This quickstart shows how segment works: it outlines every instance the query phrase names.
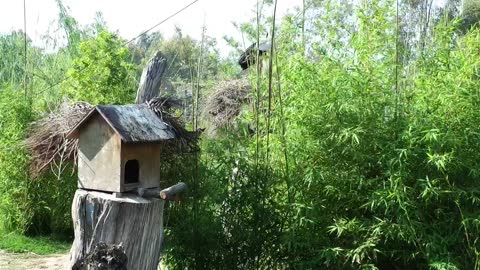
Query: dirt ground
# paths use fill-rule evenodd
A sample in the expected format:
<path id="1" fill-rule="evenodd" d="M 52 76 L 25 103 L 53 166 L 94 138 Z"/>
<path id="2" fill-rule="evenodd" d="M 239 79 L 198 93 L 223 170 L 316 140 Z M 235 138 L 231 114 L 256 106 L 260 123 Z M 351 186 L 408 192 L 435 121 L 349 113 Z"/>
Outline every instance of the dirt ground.
<path id="1" fill-rule="evenodd" d="M 0 251 L 0 270 L 61 270 L 68 269 L 68 254 L 43 255 L 39 255 L 31 253 L 24 253 L 20 254 L 12 253 L 7 253 L 1 250 Z"/>

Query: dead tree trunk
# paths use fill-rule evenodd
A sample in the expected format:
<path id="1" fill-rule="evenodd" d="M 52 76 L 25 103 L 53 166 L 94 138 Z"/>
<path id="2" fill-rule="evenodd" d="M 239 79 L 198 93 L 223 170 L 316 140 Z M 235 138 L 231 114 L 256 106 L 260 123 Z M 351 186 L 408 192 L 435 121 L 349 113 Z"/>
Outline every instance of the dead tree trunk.
<path id="1" fill-rule="evenodd" d="M 72 217 L 74 221 L 74 229 L 75 237 L 70 254 L 70 263 L 72 267 L 85 264 L 84 262 L 97 244 L 102 243 L 109 245 L 121 245 L 124 249 L 127 256 L 127 269 L 139 269 L 152 270 L 157 269 L 160 257 L 160 253 L 163 234 L 163 215 L 164 201 L 156 198 L 145 198 L 132 194 L 127 194 L 120 198 L 116 198 L 113 194 L 91 191 L 87 191 L 78 189 L 75 195 L 72 207 Z M 91 269 L 87 265 L 77 269 Z"/>
<path id="2" fill-rule="evenodd" d="M 138 90 L 137 89 L 136 103 L 139 104 L 144 103 L 150 100 L 158 95 L 164 72 L 166 70 L 167 62 L 165 57 L 159 50 L 152 59 L 150 59 L 143 71 L 141 77 Z"/>

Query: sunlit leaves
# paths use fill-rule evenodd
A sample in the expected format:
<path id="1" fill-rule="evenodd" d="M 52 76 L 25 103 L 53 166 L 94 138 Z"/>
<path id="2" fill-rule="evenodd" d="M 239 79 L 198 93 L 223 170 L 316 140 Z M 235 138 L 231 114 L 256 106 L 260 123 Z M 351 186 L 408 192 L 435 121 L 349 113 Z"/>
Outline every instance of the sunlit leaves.
<path id="1" fill-rule="evenodd" d="M 111 33 L 103 31 L 97 37 L 86 41 L 80 44 L 80 57 L 73 60 L 73 67 L 68 72 L 69 77 L 63 90 L 67 94 L 74 100 L 80 100 L 89 102 L 93 104 L 122 104 L 134 101 L 135 87 L 133 76 L 134 67 L 130 62 L 130 57 L 127 48 L 122 45 L 122 41 L 115 35 Z"/>
<path id="2" fill-rule="evenodd" d="M 465 261 L 439 262 L 436 258 L 451 256 L 446 250 L 463 246 L 464 237 L 455 233 L 460 230 L 471 238 L 479 232 L 474 220 L 463 212 L 476 213 L 474 205 L 478 203 L 478 171 L 480 141 L 478 124 L 479 86 L 477 71 L 480 61 L 478 55 L 479 33 L 475 30 L 461 38 L 455 36 L 456 22 L 438 24 L 435 41 L 425 50 L 425 57 L 409 64 L 409 71 L 400 69 L 400 74 L 410 74 L 395 80 L 395 24 L 391 7 L 388 2 L 382 2 L 374 8 L 365 1 L 353 20 L 346 21 L 344 27 L 357 29 L 348 40 L 339 37 L 338 23 L 331 23 L 324 17 L 333 16 L 338 10 L 318 17 L 319 31 L 329 33 L 321 41 L 324 50 L 321 57 L 313 61 L 292 55 L 283 59 L 287 68 L 283 70 L 286 93 L 287 134 L 296 175 L 303 178 L 305 185 L 297 187 L 299 198 L 306 201 L 318 199 L 325 211 L 319 211 L 318 219 L 327 223 L 319 228 L 329 233 L 329 237 L 323 239 L 324 247 L 319 253 L 327 265 L 335 265 L 340 268 L 378 267 L 385 264 L 384 260 L 393 260 L 407 268 L 413 265 L 435 269 L 454 269 L 462 265 L 467 268 L 475 263 L 473 247 L 465 246 L 464 252 L 455 254 Z M 334 44 L 343 43 L 341 48 Z"/>

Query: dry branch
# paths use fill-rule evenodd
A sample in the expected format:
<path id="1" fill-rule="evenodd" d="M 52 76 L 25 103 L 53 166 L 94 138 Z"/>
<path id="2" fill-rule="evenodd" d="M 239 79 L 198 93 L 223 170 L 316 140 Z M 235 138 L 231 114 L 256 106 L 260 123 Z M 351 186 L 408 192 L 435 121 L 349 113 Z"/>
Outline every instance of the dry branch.
<path id="1" fill-rule="evenodd" d="M 49 113 L 49 114 L 37 121 L 32 123 L 30 129 L 26 144 L 31 153 L 30 173 L 34 179 L 37 177 L 54 163 L 63 165 L 66 161 L 75 159 L 77 144 L 77 140 L 66 139 L 67 132 L 94 107 L 87 102 L 78 102 L 70 105 L 68 102 L 63 102 L 58 109 Z"/>
<path id="2" fill-rule="evenodd" d="M 203 130 L 199 130 L 195 132 L 192 132 L 185 129 L 184 124 L 180 117 L 174 115 L 173 110 L 177 108 L 182 108 L 182 101 L 177 99 L 161 97 L 156 97 L 146 103 L 149 108 L 154 111 L 156 115 L 166 123 L 173 131 L 176 135 L 176 139 L 172 141 L 164 141 L 162 150 L 171 153 L 185 152 L 189 152 L 198 150 L 197 146 L 197 142 L 198 138 L 202 131 Z"/>

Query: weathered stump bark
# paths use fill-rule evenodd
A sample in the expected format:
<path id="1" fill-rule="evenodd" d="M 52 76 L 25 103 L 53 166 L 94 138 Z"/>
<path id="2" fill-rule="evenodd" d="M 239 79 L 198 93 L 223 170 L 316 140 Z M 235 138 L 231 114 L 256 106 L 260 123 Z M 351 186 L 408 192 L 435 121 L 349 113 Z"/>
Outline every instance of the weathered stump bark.
<path id="1" fill-rule="evenodd" d="M 162 80 L 162 78 L 167 66 L 167 61 L 164 55 L 159 51 L 158 51 L 153 58 L 149 60 L 142 73 L 137 92 L 136 101 L 137 104 L 141 104 L 146 102 L 154 98 L 159 95 L 160 87 Z"/>
<path id="2" fill-rule="evenodd" d="M 132 194 L 127 194 L 119 199 L 111 194 L 101 192 L 78 190 L 75 194 L 72 206 L 72 214 L 75 238 L 70 253 L 70 262 L 72 267 L 76 264 L 83 261 L 98 243 L 105 243 L 109 245 L 121 245 L 125 250 L 128 261 L 127 269 L 157 269 L 160 257 L 161 246 L 163 237 L 163 215 L 164 201 L 157 198 L 145 198 Z"/>

